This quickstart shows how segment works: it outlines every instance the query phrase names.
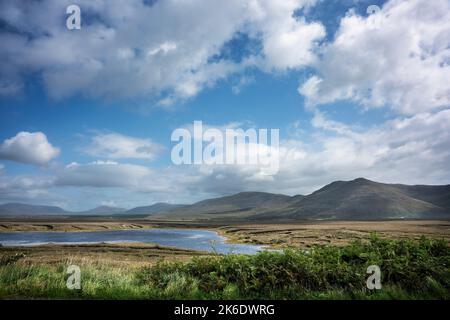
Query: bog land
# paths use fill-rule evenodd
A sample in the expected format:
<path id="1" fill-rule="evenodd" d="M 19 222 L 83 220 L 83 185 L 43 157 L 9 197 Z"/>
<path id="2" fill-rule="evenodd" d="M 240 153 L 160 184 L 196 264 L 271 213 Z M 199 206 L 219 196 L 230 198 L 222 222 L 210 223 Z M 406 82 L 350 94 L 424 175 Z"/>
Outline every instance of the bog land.
<path id="1" fill-rule="evenodd" d="M 229 242 L 265 245 L 278 250 L 251 255 L 222 255 L 150 244 L 139 243 L 58 245 L 52 244 L 29 247 L 0 247 L 0 298 L 84 298 L 165 299 L 180 298 L 201 299 L 226 298 L 291 299 L 410 299 L 421 298 L 450 299 L 450 222 L 433 220 L 363 221 L 300 221 L 293 223 L 224 223 L 202 221 L 153 221 L 146 219 L 113 220 L 109 219 L 84 219 L 59 221 L 42 219 L 22 221 L 6 220 L 0 222 L 0 232 L 46 231 L 53 232 L 72 232 L 158 228 L 197 228 L 215 231 L 226 237 Z M 366 288 L 366 268 L 373 264 L 381 266 L 383 286 L 381 290 L 371 291 Z M 82 284 L 80 290 L 69 290 L 66 286 L 68 265 L 80 265 Z"/>

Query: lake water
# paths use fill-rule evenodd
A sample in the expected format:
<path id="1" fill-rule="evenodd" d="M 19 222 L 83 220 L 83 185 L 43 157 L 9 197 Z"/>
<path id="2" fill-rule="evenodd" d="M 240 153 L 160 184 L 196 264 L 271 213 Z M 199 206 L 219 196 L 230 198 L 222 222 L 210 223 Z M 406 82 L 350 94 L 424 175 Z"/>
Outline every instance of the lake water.
<path id="1" fill-rule="evenodd" d="M 110 243 L 137 242 L 152 243 L 185 249 L 189 249 L 200 250 L 225 254 L 235 253 L 244 254 L 254 254 L 259 251 L 263 250 L 262 246 L 239 244 L 230 244 L 225 242 L 226 238 L 222 237 L 215 232 L 202 230 L 180 229 L 147 229 L 145 230 L 125 230 L 103 231 L 81 232 L 14 232 L 6 233 L 0 232 L 0 244 L 4 246 L 33 246 L 45 244 L 87 244 Z"/>

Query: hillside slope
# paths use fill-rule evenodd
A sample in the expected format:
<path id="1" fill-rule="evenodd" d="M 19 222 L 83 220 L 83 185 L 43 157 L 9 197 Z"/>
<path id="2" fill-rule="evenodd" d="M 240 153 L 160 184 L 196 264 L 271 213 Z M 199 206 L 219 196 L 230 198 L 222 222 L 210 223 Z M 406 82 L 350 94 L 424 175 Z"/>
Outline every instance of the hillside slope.
<path id="1" fill-rule="evenodd" d="M 7 216 L 29 216 L 52 215 L 67 214 L 68 212 L 63 209 L 59 207 L 53 206 L 35 205 L 31 205 L 19 203 L 8 203 L 0 205 L 0 214 Z"/>
<path id="2" fill-rule="evenodd" d="M 261 192 L 242 192 L 240 193 L 223 197 L 204 200 L 175 210 L 170 211 L 159 217 L 164 218 L 223 218 L 241 218 L 252 215 L 265 210 L 284 207 L 291 198 L 290 196 Z"/>
<path id="3" fill-rule="evenodd" d="M 245 192 L 225 197 L 205 200 L 156 217 L 167 219 L 194 219 L 219 220 L 238 219 L 256 221 L 267 220 L 271 221 L 315 219 L 326 220 L 371 220 L 394 219 L 450 219 L 450 185 L 442 186 L 430 186 L 420 185 L 414 186 L 380 183 L 361 178 L 350 181 L 337 181 L 329 184 L 307 196 L 298 195 L 293 197 L 261 192 Z"/>
<path id="4" fill-rule="evenodd" d="M 122 213 L 126 211 L 126 209 L 116 207 L 108 206 L 102 205 L 104 206 L 99 206 L 95 208 L 86 211 L 80 212 L 79 213 L 79 214 L 88 215 L 110 215 Z"/>
<path id="5" fill-rule="evenodd" d="M 393 219 L 402 218 L 413 219 L 450 218 L 450 186 L 412 186 L 380 183 L 361 178 L 350 181 L 340 181 L 334 182 L 300 199 L 293 201 L 280 211 L 275 210 L 269 213 L 255 216 L 254 218 L 275 218 L 280 217 L 292 219 L 333 219 L 366 220 Z"/>
<path id="6" fill-rule="evenodd" d="M 159 202 L 152 205 L 146 206 L 136 207 L 132 209 L 126 211 L 125 214 L 137 215 L 146 214 L 164 213 L 179 208 L 184 207 L 184 205 L 178 204 L 172 204 Z"/>

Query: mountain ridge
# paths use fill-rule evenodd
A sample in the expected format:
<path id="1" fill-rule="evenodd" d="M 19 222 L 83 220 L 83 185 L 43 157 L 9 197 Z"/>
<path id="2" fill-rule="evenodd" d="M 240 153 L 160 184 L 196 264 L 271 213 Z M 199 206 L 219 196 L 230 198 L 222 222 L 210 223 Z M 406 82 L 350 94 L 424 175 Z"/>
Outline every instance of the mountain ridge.
<path id="1" fill-rule="evenodd" d="M 408 218 L 413 219 L 450 217 L 450 204 L 446 196 L 450 193 L 450 185 L 436 186 L 393 184 L 381 183 L 362 178 L 358 178 L 350 181 L 335 181 L 312 193 L 286 206 L 283 211 L 282 216 L 289 218 L 316 219 L 368 220 Z M 427 188 L 428 194 L 419 191 L 423 187 Z M 267 218 L 269 214 L 263 215 Z M 279 212 L 275 213 L 280 216 Z"/>
<path id="2" fill-rule="evenodd" d="M 358 178 L 350 181 L 335 181 L 305 196 L 301 195 L 290 196 L 265 192 L 242 192 L 226 196 L 203 200 L 189 205 L 164 203 L 160 202 L 147 206 L 136 207 L 128 210 L 121 208 L 102 206 L 82 212 L 71 212 L 55 206 L 39 206 L 16 203 L 9 203 L 0 205 L 0 215 L 6 216 L 23 215 L 35 216 L 44 215 L 97 215 L 144 216 L 154 219 L 187 219 L 216 220 L 237 219 L 253 221 L 262 220 L 371 220 L 394 219 L 450 219 L 450 185 L 413 185 L 380 183 L 363 178 Z"/>
<path id="3" fill-rule="evenodd" d="M 184 207 L 186 205 L 180 204 L 172 204 L 161 202 L 157 202 L 157 203 L 147 206 L 141 206 L 126 210 L 125 214 L 147 214 L 162 213 L 178 208 Z"/>

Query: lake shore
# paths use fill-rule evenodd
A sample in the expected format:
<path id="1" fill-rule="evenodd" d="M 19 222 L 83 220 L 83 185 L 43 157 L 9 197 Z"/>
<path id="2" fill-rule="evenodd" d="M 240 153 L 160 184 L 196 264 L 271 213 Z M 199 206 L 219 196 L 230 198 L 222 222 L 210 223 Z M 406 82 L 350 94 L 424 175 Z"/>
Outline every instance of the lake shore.
<path id="1" fill-rule="evenodd" d="M 227 243 L 264 245 L 273 248 L 285 248 L 289 247 L 302 248 L 323 244 L 344 245 L 354 240 L 361 240 L 368 239 L 373 232 L 382 237 L 390 239 L 418 239 L 422 236 L 450 241 L 450 221 L 427 220 L 363 221 L 306 221 L 273 223 L 225 222 L 207 221 L 153 221 L 144 219 L 124 220 L 111 221 L 110 219 L 102 219 L 98 218 L 94 220 L 84 219 L 65 221 L 54 221 L 47 219 L 42 219 L 33 221 L 21 220 L 0 221 L 0 232 L 48 231 L 53 232 L 74 232 L 97 231 L 130 230 L 161 228 L 200 229 L 214 231 L 227 238 Z"/>

